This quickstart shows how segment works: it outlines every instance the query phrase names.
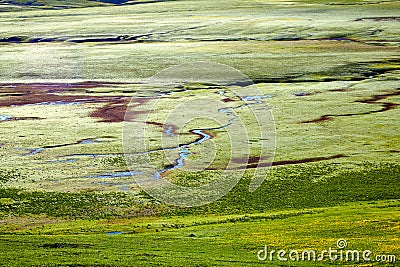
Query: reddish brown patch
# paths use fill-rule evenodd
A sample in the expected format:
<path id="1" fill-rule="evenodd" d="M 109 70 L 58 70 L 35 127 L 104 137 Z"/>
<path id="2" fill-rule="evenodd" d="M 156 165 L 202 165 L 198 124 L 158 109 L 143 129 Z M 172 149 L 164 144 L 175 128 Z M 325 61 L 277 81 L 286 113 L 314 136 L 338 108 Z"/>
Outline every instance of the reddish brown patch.
<path id="1" fill-rule="evenodd" d="M 120 122 L 124 121 L 125 115 L 129 101 L 129 99 L 125 98 L 120 98 L 122 99 L 108 101 L 110 102 L 103 107 L 102 107 L 90 113 L 91 118 L 92 117 L 96 117 L 102 119 L 99 121 L 104 122 Z"/>
<path id="2" fill-rule="evenodd" d="M 400 91 L 396 91 L 398 92 L 384 94 L 382 95 L 375 95 L 368 99 L 362 100 L 356 100 L 355 102 L 359 103 L 372 104 L 381 104 L 382 108 L 378 110 L 370 111 L 361 113 L 339 114 L 330 114 L 321 116 L 320 118 L 308 121 L 302 121 L 302 123 L 316 123 L 331 120 L 333 120 L 333 117 L 345 117 L 362 115 L 366 115 L 370 114 L 383 112 L 391 110 L 399 106 L 399 104 L 388 102 L 377 102 L 391 97 L 400 95 Z"/>
<path id="3" fill-rule="evenodd" d="M 65 96 L 53 94 L 41 93 L 31 93 L 22 95 L 10 97 L 6 99 L 0 100 L 0 106 L 4 107 L 15 106 L 20 106 L 32 104 L 37 104 L 49 102 L 55 102 L 59 101 L 68 102 L 78 102 L 82 103 L 99 102 L 105 102 L 97 97 L 85 98 L 85 96 Z"/>
<path id="4" fill-rule="evenodd" d="M 334 89 L 328 90 L 331 92 L 346 92 L 351 91 L 347 88 L 340 88 L 338 89 Z"/>
<path id="5" fill-rule="evenodd" d="M 257 163 L 257 164 L 262 161 L 270 159 L 270 157 L 264 156 L 253 156 L 255 157 L 245 158 L 247 157 L 240 158 L 236 158 L 232 159 L 233 164 L 234 163 L 241 164 L 253 164 Z"/>
<path id="6" fill-rule="evenodd" d="M 236 101 L 230 98 L 225 98 L 221 100 L 224 102 L 233 102 Z"/>
<path id="7" fill-rule="evenodd" d="M 163 123 L 154 122 L 150 121 L 146 121 L 146 124 L 153 125 L 160 127 L 162 127 L 163 129 L 164 125 Z"/>
<path id="8" fill-rule="evenodd" d="M 340 158 L 346 157 L 346 156 L 342 154 L 337 154 L 339 155 L 335 155 L 327 157 L 319 157 L 309 158 L 297 160 L 290 160 L 273 162 L 272 165 L 273 166 L 285 165 L 294 164 L 306 163 L 323 161 L 328 160 Z"/>
<path id="9" fill-rule="evenodd" d="M 376 21 L 400 21 L 400 17 L 393 17 L 387 16 L 383 16 L 381 17 L 368 17 L 355 19 L 354 21 L 363 21 L 367 20 Z"/>
<path id="10" fill-rule="evenodd" d="M 301 122 L 303 123 L 317 123 L 326 121 L 330 121 L 334 119 L 329 115 L 324 115 L 319 118 L 312 120 L 306 121 Z"/>
<path id="11" fill-rule="evenodd" d="M 137 107 L 146 103 L 152 99 L 153 98 L 131 98 L 131 102 L 127 104 L 127 105 L 131 104 L 130 105 L 129 109 L 127 106 L 125 108 L 125 113 L 124 115 L 125 117 L 121 119 L 123 120 L 128 121 L 133 121 L 139 115 L 148 113 L 148 111 L 144 110 L 135 110 L 135 107 Z M 99 116 L 103 116 L 102 115 L 100 112 Z M 122 115 L 120 112 L 119 115 Z"/>
<path id="12" fill-rule="evenodd" d="M 22 83 L 12 84 L 8 83 L 4 84 L 0 84 L 0 93 L 10 97 L 0 100 L 0 107 L 19 106 L 31 104 L 60 103 L 104 103 L 106 105 L 90 113 L 91 117 L 101 118 L 100 122 L 120 122 L 124 121 L 125 115 L 130 98 L 126 97 L 91 96 L 85 93 L 85 91 L 80 89 L 84 89 L 109 86 L 117 86 L 123 83 L 99 82 L 84 82 L 80 83 Z M 139 105 L 148 101 L 148 99 L 138 98 L 134 100 Z M 63 95 L 64 92 L 84 93 L 79 95 Z"/>
<path id="13" fill-rule="evenodd" d="M 364 100 L 359 100 L 354 102 L 356 102 L 370 104 L 376 104 L 377 101 L 383 100 L 389 98 L 389 97 L 398 96 L 400 95 L 400 91 L 396 91 L 398 92 L 384 94 L 382 95 L 377 95 L 371 97 L 371 98 Z M 383 108 L 380 110 L 376 111 L 372 111 L 372 113 L 377 112 L 382 112 L 393 109 L 394 108 L 398 106 L 400 104 L 397 104 L 389 102 L 385 102 L 383 103 L 382 104 Z"/>
<path id="14" fill-rule="evenodd" d="M 288 165 L 305 163 L 316 162 L 334 159 L 341 158 L 346 156 L 342 154 L 337 154 L 339 155 L 335 155 L 327 157 L 318 157 L 308 158 L 297 160 L 288 160 L 272 162 L 260 162 L 250 163 L 244 166 L 241 166 L 235 169 L 251 169 L 263 167 L 277 166 L 284 165 Z M 221 168 L 207 168 L 207 170 L 221 170 Z"/>

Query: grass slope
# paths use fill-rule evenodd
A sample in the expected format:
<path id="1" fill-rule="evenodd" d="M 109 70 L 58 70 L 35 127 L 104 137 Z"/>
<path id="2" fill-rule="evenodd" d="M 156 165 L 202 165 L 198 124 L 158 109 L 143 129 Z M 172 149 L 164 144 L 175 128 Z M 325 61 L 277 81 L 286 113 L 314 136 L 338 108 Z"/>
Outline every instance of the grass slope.
<path id="1" fill-rule="evenodd" d="M 308 261 L 292 262 L 281 262 L 275 257 L 273 261 L 259 261 L 256 253 L 266 245 L 273 249 L 299 250 L 313 249 L 319 252 L 330 247 L 335 248 L 337 239 L 345 238 L 349 245 L 349 249 L 362 251 L 368 249 L 372 251 L 374 255 L 399 255 L 400 251 L 398 234 L 399 230 L 399 201 L 380 201 L 372 203 L 357 203 L 325 209 L 306 210 L 299 212 L 287 212 L 254 214 L 240 217 L 230 216 L 219 216 L 183 217 L 100 221 L 50 222 L 46 224 L 46 220 L 33 222 L 27 219 L 18 228 L 2 235 L 0 239 L 2 250 L 2 262 L 8 266 L 44 266 L 185 266 L 294 266 L 335 266 L 339 265 L 354 266 L 355 262 L 340 262 L 327 259 L 317 262 Z M 370 266 L 397 266 L 392 264 L 366 263 Z M 8 222 L 18 226 L 18 221 L 9 218 Z M 18 258 L 14 252 L 18 250 Z"/>
<path id="2" fill-rule="evenodd" d="M 1 18 L 0 26 L 0 238 L 1 266 L 258 266 L 326 266 L 335 265 L 396 266 L 396 263 L 354 263 L 323 261 L 319 263 L 259 262 L 255 253 L 267 245 L 275 249 L 326 249 L 335 245 L 337 239 L 346 237 L 350 249 L 369 249 L 376 254 L 393 254 L 400 257 L 399 236 L 400 149 L 399 144 L 399 52 L 398 1 L 335 0 L 331 1 L 204 0 L 151 2 L 141 5 L 131 1 L 122 6 L 93 1 L 0 1 Z M 121 122 L 105 122 L 100 113 L 123 103 L 109 99 L 135 96 L 142 80 L 167 67 L 198 60 L 209 60 L 230 65 L 242 71 L 257 83 L 262 94 L 270 95 L 268 102 L 274 115 L 277 132 L 276 166 L 269 171 L 262 169 L 267 181 L 256 191 L 250 194 L 248 188 L 251 169 L 234 189 L 219 201 L 199 208 L 177 208 L 158 203 L 134 185 L 132 195 L 119 191 L 126 179 L 95 178 L 95 176 L 127 170 L 121 154 Z M 171 173 L 169 178 L 183 185 L 192 185 L 210 178 L 216 171 L 210 170 L 191 175 L 179 172 Z M 44 104 L 45 100 L 97 98 L 107 102 L 93 102 L 74 105 Z M 34 102 L 28 105 L 15 105 L 21 96 Z M 197 97 L 205 92 L 195 88 L 187 94 Z M 163 108 L 172 108 L 173 101 L 165 101 Z M 94 86 L 83 81 L 102 81 Z M 179 101 L 185 97 L 184 93 L 175 95 Z M 161 112 L 153 114 L 156 119 L 164 116 Z M 28 154 L 44 146 L 37 154 Z M 69 90 L 56 91 L 63 86 Z"/>

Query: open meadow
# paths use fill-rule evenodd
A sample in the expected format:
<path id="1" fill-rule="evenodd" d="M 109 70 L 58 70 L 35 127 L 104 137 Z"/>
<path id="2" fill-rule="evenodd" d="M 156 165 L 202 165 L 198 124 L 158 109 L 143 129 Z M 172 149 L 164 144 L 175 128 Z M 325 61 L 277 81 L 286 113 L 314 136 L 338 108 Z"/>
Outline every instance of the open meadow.
<path id="1" fill-rule="evenodd" d="M 400 2 L 393 0 L 271 0 L 164 0 L 122 1 L 0 0 L 0 266 L 349 266 L 399 266 L 400 253 Z M 220 199 L 202 206 L 181 207 L 162 202 L 145 192 L 131 176 L 137 174 L 127 162 L 124 130 L 128 119 L 137 133 L 146 128 L 145 151 L 139 149 L 134 153 L 150 154 L 159 175 L 177 185 L 192 187 L 214 182 L 231 161 L 230 176 L 241 170 L 243 176 L 233 189 Z M 147 79 L 169 67 L 194 62 L 214 62 L 235 68 L 254 82 L 259 95 L 238 96 L 205 81 L 184 84 L 167 89 L 155 87 L 142 91 Z M 199 107 L 178 106 L 207 97 L 217 104 L 211 106 L 220 112 L 236 110 L 247 129 L 249 152 L 235 150 L 240 157 L 229 158 L 230 140 L 241 138 L 240 132 L 228 137 L 229 126 L 220 128 L 217 120 L 193 120 L 178 132 L 177 122 L 166 123 L 166 110 L 189 110 Z M 346 250 L 372 251 L 371 260 L 336 260 L 325 257 L 320 260 L 281 260 L 276 256 L 261 261 L 258 256 L 266 246 L 271 250 L 321 251 L 336 247 L 339 239 L 347 240 Z M 274 137 L 274 157 L 264 155 L 256 148 L 266 140 L 256 136 L 260 128 L 252 120 L 252 111 L 242 108 L 245 98 L 265 101 L 273 117 Z M 179 147 L 191 147 L 177 156 L 158 138 L 179 136 Z M 198 162 L 206 163 L 204 153 L 215 148 L 215 157 L 208 167 L 195 172 L 186 171 L 181 167 L 194 168 Z M 266 180 L 253 192 L 248 191 L 255 171 Z M 133 160 L 138 166 L 147 163 L 138 157 Z M 378 261 L 377 255 L 387 255 L 386 260 Z"/>

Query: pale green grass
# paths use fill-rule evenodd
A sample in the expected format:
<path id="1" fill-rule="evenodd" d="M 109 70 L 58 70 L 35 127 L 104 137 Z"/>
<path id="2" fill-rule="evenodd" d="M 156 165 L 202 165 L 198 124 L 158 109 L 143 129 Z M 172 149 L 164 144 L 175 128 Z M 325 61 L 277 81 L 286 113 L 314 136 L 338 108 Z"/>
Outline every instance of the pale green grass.
<path id="1" fill-rule="evenodd" d="M 317 123 L 302 123 L 329 114 L 365 113 L 382 109 L 382 103 L 400 104 L 400 96 L 394 96 L 368 104 L 357 102 L 378 95 L 399 92 L 399 1 L 312 1 L 223 0 L 219 1 L 195 0 L 134 5 L 43 10 L 39 7 L 0 7 L 20 12 L 0 12 L 0 38 L 18 37 L 22 43 L 0 43 L 0 82 L 38 82 L 125 81 L 131 84 L 88 89 L 85 94 L 96 96 L 137 96 L 144 79 L 176 64 L 207 60 L 229 65 L 241 71 L 255 81 L 262 93 L 272 95 L 267 101 L 274 116 L 277 134 L 275 162 L 342 154 L 346 156 L 323 163 L 273 167 L 269 174 L 266 168 L 260 171 L 267 178 L 263 186 L 253 194 L 248 193 L 249 170 L 245 179 L 224 198 L 210 205 L 196 209 L 180 209 L 160 204 L 144 195 L 134 195 L 140 191 L 136 185 L 129 185 L 134 200 L 118 202 L 123 196 L 69 194 L 65 192 L 92 192 L 118 191 L 129 179 L 107 179 L 87 178 L 93 175 L 127 170 L 122 155 L 122 123 L 103 123 L 88 115 L 104 104 L 85 104 L 74 106 L 48 106 L 0 107 L 0 115 L 19 117 L 39 117 L 43 120 L 0 122 L 0 169 L 3 174 L 16 169 L 12 180 L 1 184 L 6 187 L 19 187 L 33 191 L 57 191 L 66 193 L 58 194 L 21 191 L 15 195 L 0 198 L 0 204 L 3 212 L 0 227 L 2 264 L 9 266 L 34 265 L 79 265 L 142 266 L 146 264 L 166 266 L 254 266 L 260 264 L 268 266 L 291 265 L 279 262 L 259 262 L 255 254 L 265 245 L 278 249 L 326 249 L 334 246 L 337 239 L 346 237 L 351 249 L 370 249 L 375 253 L 400 255 L 399 238 L 399 202 L 388 198 L 398 197 L 396 166 L 381 163 L 398 163 L 400 159 L 399 107 L 384 112 L 345 117 L 334 116 L 333 120 Z M 152 112 L 152 120 L 162 122 L 166 115 L 163 108 L 172 108 L 189 97 L 196 98 L 211 93 L 216 100 L 217 95 L 207 90 L 194 90 L 184 93 L 175 93 Z M 188 175 L 181 171 L 169 173 L 168 178 L 179 184 L 195 186 L 213 180 L 219 171 L 209 171 Z M 59 144 L 70 143 L 93 137 L 101 142 L 47 149 L 35 155 L 24 156 L 30 149 Z M 215 165 L 224 165 L 227 133 L 221 133 L 213 140 L 218 146 Z M 139 36 L 136 41 L 73 43 L 84 39 L 123 36 Z M 148 125 L 150 130 L 149 145 L 157 148 L 161 129 Z M 75 153 L 102 154 L 116 154 L 97 158 L 67 156 Z M 55 42 L 27 43 L 34 38 L 53 38 Z M 80 211 L 91 219 L 75 220 L 60 216 L 81 217 Z M 185 130 L 207 123 L 203 120 L 191 123 Z M 114 209 L 121 218 L 97 219 L 111 216 Z M 105 233 L 119 230 L 122 235 L 110 236 Z M 183 135 L 181 141 L 192 140 L 195 136 Z M 193 164 L 199 157 L 194 155 L 186 163 Z M 75 158 L 75 162 L 50 162 Z M 55 1 L 48 1 L 46 8 L 53 8 Z M 295 266 L 315 266 L 315 264 L 300 263 Z M 294 96 L 300 92 L 311 93 L 306 96 Z M 324 261 L 321 266 L 336 265 Z M 352 202 L 365 199 L 370 202 Z M 256 128 L 249 124 L 252 133 Z"/>
<path id="2" fill-rule="evenodd" d="M 398 162 L 400 155 L 394 151 L 400 150 L 398 136 L 399 122 L 393 118 L 399 117 L 399 110 L 395 109 L 379 113 L 346 117 L 333 117 L 332 121 L 316 123 L 301 123 L 328 114 L 337 114 L 362 113 L 382 109 L 379 103 L 388 102 L 400 104 L 398 95 L 372 104 L 359 103 L 354 101 L 368 99 L 373 96 L 396 92 L 397 82 L 384 78 L 358 82 L 333 82 L 278 84 L 259 84 L 261 93 L 274 95 L 268 101 L 276 124 L 277 138 L 275 161 L 294 160 L 317 157 L 327 157 L 342 154 L 347 158 L 331 160 L 335 162 L 348 162 L 377 161 Z M 31 178 L 24 181 L 17 181 L 18 185 L 28 188 L 55 190 L 75 190 L 94 187 L 99 188 L 87 176 L 109 172 L 126 170 L 125 165 L 115 166 L 104 163 L 101 158 L 81 157 L 64 157 L 73 154 L 103 154 L 122 153 L 122 123 L 99 123 L 97 119 L 88 117 L 89 113 L 101 104 L 84 104 L 73 106 L 34 106 L 1 108 L 1 113 L 16 116 L 39 116 L 44 120 L 6 122 L 2 123 L 2 139 L 5 144 L 1 149 L 4 169 L 19 168 Z M 193 92 L 173 95 L 180 99 L 165 99 L 158 104 L 158 108 L 153 110 L 150 121 L 163 122 L 166 115 L 165 110 L 174 110 L 174 104 L 187 100 L 185 95 L 207 96 L 207 92 Z M 52 145 L 70 143 L 89 138 L 99 139 L 97 143 L 48 149 L 35 155 L 23 156 L 31 149 Z M 216 135 L 214 142 L 219 146 L 218 152 L 226 151 L 229 137 L 222 132 Z M 146 127 L 150 135 L 161 137 L 161 128 L 154 126 L 147 126 L 140 122 L 137 127 Z M 160 147 L 159 138 L 149 138 L 148 149 Z M 183 143 L 195 140 L 195 135 L 182 135 L 179 142 Z M 77 159 L 72 163 L 45 163 L 56 159 Z M 221 165 L 226 160 L 221 153 L 216 159 L 215 166 Z M 308 92 L 312 95 L 302 97 L 294 96 L 295 92 Z M 350 88 L 345 92 L 338 92 L 333 90 Z M 213 126 L 204 122 L 195 126 Z M 216 98 L 216 94 L 209 92 L 212 97 Z M 138 121 L 144 121 L 138 116 Z"/>

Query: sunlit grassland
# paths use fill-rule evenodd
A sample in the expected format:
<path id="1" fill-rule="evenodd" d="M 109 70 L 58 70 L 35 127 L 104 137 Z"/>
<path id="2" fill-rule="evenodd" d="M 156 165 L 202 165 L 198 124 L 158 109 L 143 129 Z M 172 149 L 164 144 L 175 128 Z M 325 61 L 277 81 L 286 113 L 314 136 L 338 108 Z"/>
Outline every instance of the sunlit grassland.
<path id="1" fill-rule="evenodd" d="M 377 21 L 367 18 L 382 17 L 395 17 L 399 6 L 398 2 L 379 2 L 379 4 L 351 5 L 331 5 L 300 2 L 290 3 L 283 1 L 228 1 L 213 3 L 206 1 L 171 1 L 162 3 L 129 6 L 98 8 L 34 11 L 26 12 L 3 12 L 0 21 L 1 25 L 0 38 L 20 37 L 23 42 L 33 38 L 47 38 L 56 42 L 10 44 L 1 46 L 1 69 L 3 80 L 9 79 L 26 80 L 44 79 L 131 80 L 148 77 L 165 68 L 176 64 L 198 60 L 210 60 L 227 64 L 236 68 L 255 79 L 279 78 L 283 81 L 300 75 L 317 73 L 323 70 L 356 62 L 365 62 L 386 59 L 397 54 L 398 21 L 390 20 Z M 101 43 L 91 42 L 77 43 L 73 40 L 97 39 L 115 36 L 138 36 L 137 40 L 114 43 Z M 354 41 L 343 42 L 324 40 L 319 40 L 325 38 L 347 38 Z M 38 64 L 44 64 L 47 68 L 40 68 Z"/>
<path id="2" fill-rule="evenodd" d="M 328 207 L 356 201 L 375 201 L 385 199 L 397 199 L 399 190 L 399 164 L 389 163 L 374 164 L 368 163 L 348 165 L 344 164 L 310 163 L 308 164 L 279 167 L 273 167 L 262 187 L 251 194 L 248 189 L 251 178 L 251 174 L 245 174 L 243 178 L 234 189 L 219 200 L 207 205 L 199 207 L 185 208 L 174 207 L 159 203 L 146 194 L 132 192 L 132 195 L 121 192 L 99 194 L 95 191 L 77 193 L 28 191 L 19 189 L 1 188 L 2 200 L 1 213 L 7 215 L 22 216 L 26 214 L 38 215 L 43 214 L 50 216 L 66 218 L 87 218 L 135 217 L 139 215 L 162 215 L 166 216 L 198 214 L 236 214 L 257 213 L 274 210 L 315 208 L 320 207 Z M 172 178 L 182 185 L 192 185 L 207 178 L 214 178 L 206 171 L 184 175 L 180 172 L 175 173 Z M 24 179 L 16 173 L 2 174 L 1 180 Z M 113 179 L 110 183 L 117 182 Z"/>
<path id="3" fill-rule="evenodd" d="M 399 139 L 398 135 L 399 121 L 394 119 L 399 116 L 398 108 L 379 113 L 361 114 L 381 109 L 381 102 L 390 102 L 399 104 L 399 96 L 394 96 L 369 105 L 357 101 L 397 91 L 396 79 L 382 77 L 366 81 L 309 82 L 286 84 L 259 84 L 260 93 L 273 96 L 267 100 L 275 120 L 277 139 L 275 161 L 294 160 L 317 157 L 328 157 L 336 155 L 347 156 L 332 161 L 347 164 L 364 161 L 391 162 L 398 162 Z M 88 118 L 86 115 L 102 104 L 83 104 L 71 106 L 33 106 L 1 108 L 3 114 L 8 114 L 15 117 L 34 116 L 43 118 L 42 120 L 26 121 L 16 121 L 3 123 L 3 140 L 9 140 L 1 149 L 3 157 L 2 169 L 18 168 L 30 179 L 13 181 L 23 187 L 61 191 L 89 189 L 94 185 L 94 180 L 86 177 L 109 172 L 125 171 L 127 167 L 123 164 L 118 166 L 104 164 L 105 160 L 122 156 L 122 133 L 122 123 L 99 123 L 97 118 Z M 185 95 L 200 96 L 208 96 L 206 92 L 194 91 L 189 93 L 176 93 L 182 99 L 161 100 L 149 120 L 162 123 L 167 115 L 163 110 L 172 110 L 174 104 L 187 100 Z M 138 125 L 147 128 L 147 134 L 154 133 L 154 140 L 150 135 L 147 149 L 153 149 L 162 146 L 159 142 L 162 132 L 159 127 L 143 124 Z M 98 141 L 90 144 L 79 144 L 63 147 L 47 149 L 37 154 L 25 156 L 30 150 L 48 145 L 73 143 L 83 139 L 93 139 Z M 318 123 L 303 123 L 327 114 L 340 115 L 354 113 L 359 115 L 344 117 L 332 117 L 332 120 Z M 222 131 L 217 134 L 214 142 L 219 145 L 219 152 L 227 151 L 227 135 Z M 180 143 L 194 141 L 197 136 L 189 134 L 180 136 Z M 101 155 L 98 157 L 82 156 L 78 157 L 72 154 L 86 154 Z M 214 123 L 203 122 L 195 126 L 213 126 Z M 311 94 L 306 96 L 294 96 L 299 92 L 306 92 Z M 241 103 L 230 102 L 231 107 Z M 218 99 L 215 94 L 210 92 L 212 98 Z M 223 164 L 224 158 L 220 158 L 222 154 L 217 156 Z M 73 158 L 75 162 L 62 162 Z M 74 181 L 72 188 L 69 181 Z M 349 89 L 343 92 L 338 89 Z"/>
<path id="4" fill-rule="evenodd" d="M 59 1 L 47 1 L 45 6 L 0 6 L 0 10 L 14 10 L 0 13 L 0 83 L 73 83 L 87 81 L 126 82 L 54 93 L 59 96 L 108 97 L 130 97 L 157 96 L 158 90 L 143 91 L 143 81 L 167 67 L 195 61 L 211 61 L 229 65 L 249 76 L 257 85 L 274 117 L 276 137 L 275 167 L 259 170 L 267 179 L 253 194 L 248 191 L 253 170 L 249 169 L 236 187 L 220 200 L 202 207 L 182 208 L 162 204 L 141 191 L 131 177 L 101 178 L 101 175 L 127 171 L 122 144 L 122 122 L 103 122 L 92 114 L 107 103 L 82 103 L 75 105 L 43 104 L 0 107 L 0 115 L 16 118 L 34 117 L 38 119 L 0 121 L 0 264 L 8 266 L 35 265 L 48 266 L 63 265 L 138 266 L 148 265 L 175 266 L 293 266 L 317 266 L 313 263 L 258 262 L 256 253 L 266 245 L 276 249 L 310 249 L 321 250 L 335 247 L 337 238 L 346 238 L 351 249 L 368 249 L 377 254 L 394 254 L 400 257 L 399 237 L 399 165 L 400 156 L 399 34 L 399 1 L 352 1 L 344 0 L 322 1 L 303 0 L 295 1 L 217 1 L 198 0 L 194 1 L 175 1 L 117 6 L 94 2 L 63 1 L 66 9 L 54 10 Z M 224 103 L 217 90 L 200 83 L 161 98 L 154 108 L 151 100 L 137 109 L 153 109 L 148 119 L 137 114 L 138 127 L 147 127 L 147 149 L 160 148 L 159 137 L 164 135 L 162 127 L 147 122 L 164 123 L 170 110 L 189 99 L 210 98 L 232 108 L 243 103 L 238 100 Z M 192 148 L 197 153 L 216 146 L 216 159 L 208 170 L 192 173 L 176 170 L 167 173 L 167 178 L 181 186 L 197 186 L 217 179 L 226 163 L 230 137 L 223 131 L 209 131 L 215 137 L 203 147 Z M 198 136 L 188 133 L 191 129 L 219 125 L 214 120 L 194 120 L 186 126 L 179 137 L 180 143 L 193 142 Z M 172 163 L 161 153 L 152 156 L 165 159 L 157 167 L 162 168 Z M 257 124 L 246 122 L 250 136 L 257 131 Z M 185 164 L 193 164 L 202 157 L 194 153 Z M 245 109 L 240 112 L 244 118 L 252 118 Z M 251 139 L 248 145 L 256 147 L 259 140 Z M 0 93 L 0 101 L 14 97 Z M 51 147 L 30 155 L 33 150 L 47 146 Z M 320 266 L 338 265 L 324 260 Z M 77 6 L 94 5 L 89 8 L 73 8 Z M 309 163 L 293 164 L 303 159 Z M 258 151 L 252 151 L 249 156 L 256 156 Z M 317 121 L 324 116 L 329 119 Z"/>
<path id="5" fill-rule="evenodd" d="M 269 42 L 243 41 L 209 42 L 179 42 L 103 44 L 92 45 L 88 44 L 25 44 L 6 46 L 1 47 L 1 68 L 5 82 L 9 81 L 72 80 L 102 80 L 125 81 L 137 81 L 155 74 L 165 68 L 173 65 L 195 61 L 205 61 L 209 60 L 229 65 L 238 69 L 256 81 L 274 81 L 283 82 L 288 79 L 309 80 L 323 80 L 332 76 L 336 78 L 345 79 L 351 78 L 351 74 L 346 77 L 340 73 L 342 67 L 352 63 L 365 62 L 379 62 L 394 58 L 398 55 L 398 48 L 373 46 L 355 43 L 328 41 L 311 41 L 307 40 L 294 42 L 273 41 Z M 46 64 L 46 68 L 40 70 L 38 63 Z"/>
<path id="6" fill-rule="evenodd" d="M 271 249 L 299 250 L 313 249 L 318 252 L 336 247 L 336 241 L 341 238 L 345 238 L 349 244 L 348 249 L 373 251 L 374 255 L 385 255 L 389 252 L 399 255 L 398 237 L 399 205 L 398 201 L 379 201 L 372 203 L 355 203 L 328 209 L 320 209 L 297 211 L 267 212 L 242 216 L 220 216 L 216 215 L 185 217 L 134 219 L 84 221 L 80 220 L 71 222 L 53 221 L 43 218 L 33 222 L 29 218 L 16 220 L 11 218 L 2 223 L 1 230 L 7 232 L 1 237 L 2 249 L 2 261 L 10 266 L 15 266 L 19 264 L 30 265 L 44 264 L 51 265 L 61 262 L 65 265 L 81 264 L 86 265 L 136 266 L 143 264 L 183 266 L 229 266 L 258 265 L 275 266 L 283 263 L 276 260 L 263 262 L 258 261 L 256 253 L 266 245 Z M 326 259 L 321 262 L 296 262 L 296 266 L 337 265 L 337 263 Z M 14 258 L 16 248 L 24 258 Z M 122 233 L 114 235 L 108 234 L 112 232 Z M 381 266 L 395 266 L 393 265 L 377 265 Z"/>
<path id="7" fill-rule="evenodd" d="M 301 123 L 310 120 L 317 119 L 321 116 L 329 114 L 337 115 L 358 114 L 381 109 L 381 102 L 370 104 L 360 103 L 355 101 L 371 98 L 375 95 L 381 95 L 391 92 L 396 92 L 398 85 L 396 80 L 373 80 L 364 82 L 304 83 L 294 84 L 286 86 L 278 85 L 266 85 L 266 88 L 272 88 L 267 92 L 277 94 L 268 101 L 272 108 L 277 130 L 277 143 L 276 160 L 287 158 L 298 158 L 306 150 L 308 156 L 343 154 L 351 157 L 343 161 L 353 161 L 372 160 L 387 161 L 396 160 L 398 155 L 392 147 L 397 147 L 398 139 L 397 130 L 400 126 L 394 118 L 400 115 L 397 108 L 386 112 L 351 116 L 335 117 L 330 121 L 315 123 Z M 310 92 L 311 96 L 301 97 L 292 96 L 294 92 Z M 399 96 L 394 96 L 388 101 L 399 104 Z M 334 89 L 344 89 L 351 88 L 346 92 L 338 92 Z"/>

